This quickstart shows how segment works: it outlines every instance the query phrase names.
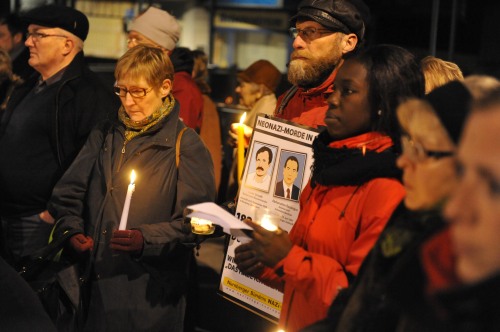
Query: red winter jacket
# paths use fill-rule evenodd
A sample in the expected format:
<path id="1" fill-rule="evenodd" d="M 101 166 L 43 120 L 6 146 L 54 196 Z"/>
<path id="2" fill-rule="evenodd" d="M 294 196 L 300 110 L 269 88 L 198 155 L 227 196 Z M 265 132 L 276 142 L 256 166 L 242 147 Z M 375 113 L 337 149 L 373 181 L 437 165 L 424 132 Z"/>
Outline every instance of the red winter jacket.
<path id="1" fill-rule="evenodd" d="M 188 127 L 195 129 L 199 134 L 202 123 L 202 116 L 204 104 L 201 92 L 192 77 L 186 72 L 182 71 L 174 73 L 174 80 L 172 93 L 180 105 L 180 112 L 179 116 Z"/>
<path id="2" fill-rule="evenodd" d="M 272 269 L 267 269 L 261 277 L 263 281 L 276 287 L 284 282 L 284 297 L 279 326 L 288 332 L 297 331 L 306 326 L 326 317 L 328 308 L 341 289 L 348 286 L 347 274 L 356 275 L 363 260 L 373 246 L 389 218 L 404 196 L 404 189 L 401 183 L 393 178 L 375 178 L 359 186 L 326 186 L 318 184 L 313 188 L 308 184 L 303 191 L 300 198 L 300 212 L 296 222 L 290 232 L 290 238 L 294 245 L 288 255 Z M 355 148 L 366 143 L 367 150 L 383 151 L 392 145 L 390 138 L 374 133 L 370 133 L 330 143 L 329 147 L 336 148 L 342 147 Z M 275 271 L 283 271 L 283 276 L 279 278 Z M 378 139 L 372 139 L 377 135 Z"/>
<path id="3" fill-rule="evenodd" d="M 298 88 L 292 97 L 286 104 L 282 112 L 279 112 L 279 108 L 288 92 L 288 91 L 283 94 L 278 98 L 277 107 L 275 111 L 275 116 L 287 120 L 300 124 L 316 128 L 323 126 L 326 126 L 324 120 L 328 105 L 326 101 L 328 95 L 333 92 L 332 87 L 336 74 L 338 70 L 336 68 L 332 73 L 320 86 L 306 90 L 302 88 Z"/>

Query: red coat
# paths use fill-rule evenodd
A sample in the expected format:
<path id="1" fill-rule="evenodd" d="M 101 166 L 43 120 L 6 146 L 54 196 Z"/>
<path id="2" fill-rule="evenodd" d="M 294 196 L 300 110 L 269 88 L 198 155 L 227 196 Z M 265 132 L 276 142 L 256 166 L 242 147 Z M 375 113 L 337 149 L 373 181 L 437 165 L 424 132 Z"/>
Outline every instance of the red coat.
<path id="1" fill-rule="evenodd" d="M 187 126 L 194 129 L 199 133 L 202 123 L 202 116 L 204 104 L 201 92 L 192 77 L 187 72 L 181 71 L 174 74 L 173 90 L 172 93 L 180 105 L 180 117 Z"/>
<path id="2" fill-rule="evenodd" d="M 337 68 L 320 86 L 306 90 L 299 87 L 291 99 L 290 99 L 281 113 L 277 112 L 284 98 L 288 91 L 283 94 L 278 98 L 277 107 L 275 111 L 275 116 L 287 120 L 300 124 L 316 128 L 323 126 L 326 126 L 324 120 L 328 105 L 326 101 L 328 95 L 333 92 L 332 87 L 337 72 Z"/>
<path id="3" fill-rule="evenodd" d="M 300 213 L 290 233 L 290 238 L 294 245 L 288 255 L 272 269 L 267 269 L 261 278 L 267 283 L 277 286 L 276 282 L 284 282 L 284 297 L 280 320 L 280 328 L 284 328 L 287 332 L 297 331 L 306 326 L 326 317 L 328 308 L 341 288 L 348 287 L 348 278 L 346 272 L 355 276 L 363 260 L 373 246 L 392 213 L 404 196 L 404 188 L 398 180 L 391 178 L 375 178 L 363 184 L 357 190 L 357 186 L 326 186 L 318 184 L 313 188 L 308 184 L 303 190 L 300 200 Z M 360 143 L 367 142 L 367 149 L 380 152 L 392 145 L 391 140 L 387 137 L 370 142 L 372 133 L 330 143 L 329 147 L 338 148 L 345 145 L 350 148 L 359 147 Z M 280 279 L 274 271 L 283 269 L 283 275 Z"/>

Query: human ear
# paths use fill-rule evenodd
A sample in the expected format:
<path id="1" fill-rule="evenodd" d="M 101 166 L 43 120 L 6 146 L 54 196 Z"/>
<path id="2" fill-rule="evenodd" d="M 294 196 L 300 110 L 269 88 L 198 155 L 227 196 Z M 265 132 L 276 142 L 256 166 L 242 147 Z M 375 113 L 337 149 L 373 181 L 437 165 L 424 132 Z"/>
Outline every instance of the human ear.
<path id="1" fill-rule="evenodd" d="M 162 83 L 162 84 L 160 88 L 160 93 L 162 96 L 163 97 L 167 96 L 171 91 L 172 89 L 172 81 L 169 79 L 165 79 Z"/>
<path id="2" fill-rule="evenodd" d="M 22 41 L 22 37 L 23 37 L 22 33 L 18 32 L 20 33 L 16 33 L 13 37 L 13 40 L 15 44 L 21 43 Z"/>
<path id="3" fill-rule="evenodd" d="M 69 38 L 67 38 L 64 43 L 63 50 L 63 54 L 66 55 L 70 54 L 73 50 L 75 46 L 75 44 L 73 40 Z"/>
<path id="4" fill-rule="evenodd" d="M 342 53 L 345 54 L 350 52 L 354 50 L 359 41 L 358 42 L 358 38 L 355 34 L 351 33 L 346 35 L 345 35 L 342 42 L 343 47 L 342 49 Z"/>

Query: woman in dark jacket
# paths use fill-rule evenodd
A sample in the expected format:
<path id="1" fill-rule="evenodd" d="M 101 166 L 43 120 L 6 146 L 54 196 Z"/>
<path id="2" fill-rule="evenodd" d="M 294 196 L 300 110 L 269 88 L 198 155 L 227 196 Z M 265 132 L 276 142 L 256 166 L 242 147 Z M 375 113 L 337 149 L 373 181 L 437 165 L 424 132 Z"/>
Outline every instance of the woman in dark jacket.
<path id="1" fill-rule="evenodd" d="M 93 131 L 77 158 L 55 188 L 49 207 L 50 213 L 58 219 L 54 236 L 61 236 L 68 231 L 76 234 L 68 240 L 70 249 L 81 256 L 90 255 L 94 261 L 91 282 L 90 303 L 86 331 L 182 331 L 186 300 L 185 298 L 193 238 L 189 226 L 183 223 L 183 210 L 187 205 L 214 200 L 216 195 L 212 163 L 209 153 L 194 130 L 187 128 L 179 118 L 179 107 L 172 95 L 173 66 L 168 57 L 158 48 L 139 45 L 129 50 L 118 61 L 115 72 L 115 91 L 123 103 L 118 113 L 118 122 L 104 123 Z M 118 230 L 132 169 L 136 172 L 135 190 L 132 196 L 126 230 Z"/>

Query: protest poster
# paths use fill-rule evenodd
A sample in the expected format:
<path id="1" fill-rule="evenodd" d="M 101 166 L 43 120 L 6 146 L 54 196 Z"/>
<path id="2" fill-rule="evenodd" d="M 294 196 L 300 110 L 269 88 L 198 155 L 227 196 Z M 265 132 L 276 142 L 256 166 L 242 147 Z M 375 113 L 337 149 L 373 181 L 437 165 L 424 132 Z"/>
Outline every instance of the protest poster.
<path id="1" fill-rule="evenodd" d="M 252 137 L 247 152 L 237 204 L 236 217 L 242 220 L 248 217 L 255 220 L 256 211 L 260 209 L 267 209 L 271 212 L 279 215 L 279 227 L 284 230 L 290 231 L 299 213 L 299 195 L 309 180 L 313 163 L 312 142 L 319 132 L 315 129 L 302 126 L 280 119 L 259 115 L 256 120 Z M 280 290 L 269 287 L 258 280 L 241 273 L 234 262 L 234 249 L 242 243 L 243 239 L 231 235 L 222 268 L 219 293 L 227 299 L 275 323 L 279 320 L 283 296 Z"/>

